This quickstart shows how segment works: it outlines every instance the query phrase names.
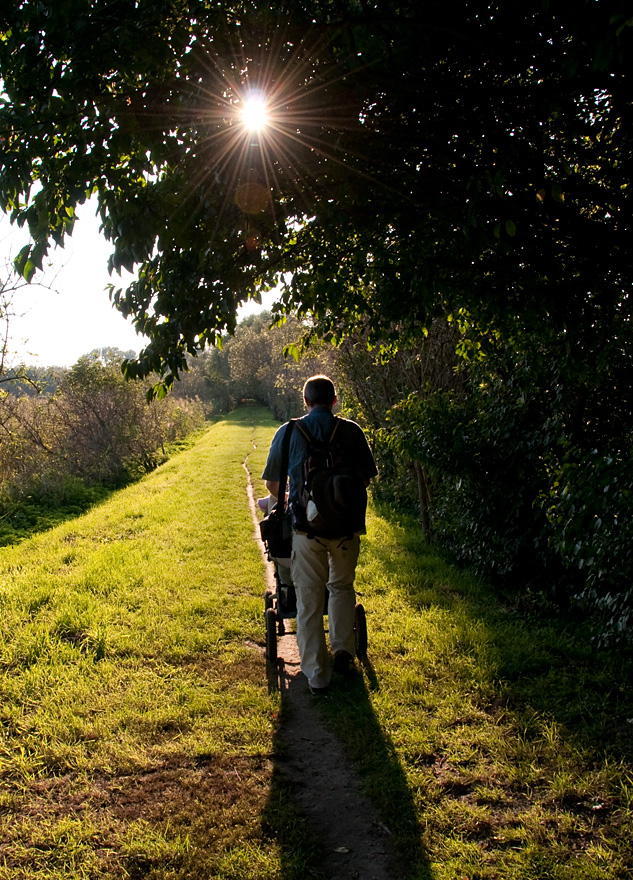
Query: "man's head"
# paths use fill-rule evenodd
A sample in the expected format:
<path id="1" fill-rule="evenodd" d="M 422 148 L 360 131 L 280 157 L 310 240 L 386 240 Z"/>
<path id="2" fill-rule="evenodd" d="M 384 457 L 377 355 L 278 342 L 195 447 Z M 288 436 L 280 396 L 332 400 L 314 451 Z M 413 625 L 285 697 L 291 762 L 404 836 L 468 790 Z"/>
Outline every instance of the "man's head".
<path id="1" fill-rule="evenodd" d="M 336 402 L 337 398 L 333 382 L 330 378 L 324 375 L 316 375 L 309 378 L 305 383 L 303 389 L 303 397 L 308 408 L 315 406 L 327 406 L 331 408 Z"/>

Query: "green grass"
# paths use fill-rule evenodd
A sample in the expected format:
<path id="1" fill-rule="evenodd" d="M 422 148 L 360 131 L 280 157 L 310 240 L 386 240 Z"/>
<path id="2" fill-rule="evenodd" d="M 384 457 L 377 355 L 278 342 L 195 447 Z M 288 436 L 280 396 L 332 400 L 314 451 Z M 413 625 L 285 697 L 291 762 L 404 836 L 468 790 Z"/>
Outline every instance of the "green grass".
<path id="1" fill-rule="evenodd" d="M 295 880 L 319 877 L 314 865 L 318 846 L 275 768 L 278 729 L 284 718 L 279 694 L 269 690 L 263 653 L 263 573 L 247 503 L 245 460 L 262 495 L 261 472 L 275 424 L 262 410 L 248 407 L 213 425 L 196 443 L 137 484 L 116 493 L 88 513 L 14 546 L 0 549 L 0 879 L 70 880 L 126 877 L 156 880 Z M 415 522 L 372 508 L 356 583 L 368 613 L 369 661 L 353 683 L 337 686 L 321 708 L 325 718 L 342 740 L 403 859 L 402 877 L 433 880 L 624 880 L 633 870 L 630 837 L 633 815 L 633 706 L 628 659 L 594 651 L 581 623 L 565 620 L 529 596 L 501 601 L 485 584 L 455 570 L 422 543 Z"/>
<path id="2" fill-rule="evenodd" d="M 112 490 L 102 486 L 86 486 L 80 480 L 68 478 L 62 492 L 57 492 L 55 496 L 42 499 L 30 497 L 17 501 L 5 499 L 0 501 L 0 547 L 16 544 L 38 533 L 54 527 L 83 513 L 95 504 L 102 502 L 111 495 Z"/>
<path id="3" fill-rule="evenodd" d="M 226 877 L 279 876 L 279 844 L 260 822 L 269 796 L 273 726 L 277 697 L 268 693 L 262 649 L 263 571 L 247 503 L 244 461 L 253 451 L 253 411 L 245 410 L 212 427 L 194 447 L 83 516 L 0 553 L 0 877 Z"/>
<path id="4" fill-rule="evenodd" d="M 557 617 L 553 610 L 527 596 L 504 602 L 482 582 L 454 569 L 423 544 L 414 525 L 385 511 L 371 519 L 356 583 L 368 613 L 370 660 L 352 689 L 335 691 L 324 711 L 360 768 L 366 785 L 403 852 L 410 853 L 411 876 L 438 880 L 499 878 L 589 880 L 630 877 L 633 867 L 630 831 L 633 826 L 633 702 L 630 689 L 631 663 L 625 658 L 593 651 L 584 626 Z"/>
<path id="5" fill-rule="evenodd" d="M 110 497 L 115 489 L 133 482 L 144 475 L 140 468 L 137 475 L 122 476 L 116 486 L 108 486 L 101 484 L 87 484 L 82 479 L 68 475 L 60 479 L 58 484 L 47 487 L 40 492 L 17 500 L 0 496 L 0 547 L 16 544 L 37 534 L 55 527 L 86 512 L 93 506 L 106 500 Z M 186 437 L 166 444 L 165 460 L 169 457 L 190 448 L 202 434 L 202 430 L 195 430 Z"/>

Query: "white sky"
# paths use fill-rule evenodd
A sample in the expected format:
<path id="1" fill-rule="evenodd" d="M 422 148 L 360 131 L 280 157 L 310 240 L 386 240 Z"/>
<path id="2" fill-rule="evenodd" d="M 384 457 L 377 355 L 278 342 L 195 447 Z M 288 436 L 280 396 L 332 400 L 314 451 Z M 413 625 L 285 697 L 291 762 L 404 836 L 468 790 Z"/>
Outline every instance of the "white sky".
<path id="1" fill-rule="evenodd" d="M 49 366 L 71 366 L 83 355 L 97 348 L 113 347 L 137 352 L 144 346 L 144 339 L 137 335 L 131 322 L 126 320 L 111 304 L 106 286 L 110 281 L 117 287 L 127 285 L 133 276 L 127 273 L 122 277 L 107 274 L 107 261 L 113 247 L 99 234 L 99 223 L 92 204 L 88 203 L 78 208 L 78 217 L 73 234 L 63 249 L 51 249 L 49 257 L 52 264 L 44 274 L 37 272 L 33 282 L 16 293 L 13 304 L 14 315 L 10 321 L 10 363 Z M 0 216 L 0 272 L 4 271 L 4 264 L 14 258 L 29 238 L 26 232 L 10 225 L 8 218 Z M 240 310 L 240 316 L 263 308 L 250 303 Z M 36 280 L 43 280 L 47 287 L 35 284 Z M 266 297 L 268 306 L 273 302 L 273 296 Z"/>

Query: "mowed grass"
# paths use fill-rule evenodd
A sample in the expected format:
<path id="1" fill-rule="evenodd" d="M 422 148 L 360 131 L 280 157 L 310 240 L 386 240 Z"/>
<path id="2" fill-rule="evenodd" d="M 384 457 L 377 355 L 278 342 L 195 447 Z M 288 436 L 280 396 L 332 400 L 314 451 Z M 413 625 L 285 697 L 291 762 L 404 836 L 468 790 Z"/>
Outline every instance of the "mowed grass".
<path id="1" fill-rule="evenodd" d="M 352 687 L 335 689 L 323 710 L 345 743 L 399 848 L 409 858 L 404 876 L 427 880 L 624 880 L 633 877 L 633 701 L 630 656 L 593 650 L 590 632 L 582 622 L 563 616 L 540 597 L 515 595 L 504 598 L 475 578 L 454 569 L 424 544 L 415 523 L 385 510 L 371 517 L 357 578 L 357 589 L 367 610 L 370 648 L 368 662 Z"/>
<path id="2" fill-rule="evenodd" d="M 263 653 L 263 569 L 247 504 L 245 461 L 259 495 L 265 493 L 259 476 L 276 425 L 263 409 L 243 408 L 210 428 L 195 446 L 82 517 L 0 553 L 0 879 L 139 878 L 185 880 L 318 880 L 318 847 L 275 769 L 286 708 L 269 685 Z M 503 599 L 479 581 L 455 570 L 423 544 L 416 522 L 372 507 L 356 582 L 368 615 L 369 659 L 353 682 L 337 681 L 329 697 L 317 705 L 346 748 L 378 812 L 402 859 L 394 880 L 625 880 L 633 875 L 633 708 L 630 661 L 626 657 L 593 651 L 585 626 L 526 596 Z"/>
<path id="3" fill-rule="evenodd" d="M 268 694 L 263 653 L 263 570 L 247 500 L 245 462 L 263 429 L 268 444 L 273 429 L 262 412 L 246 408 L 214 426 L 197 443 L 138 484 L 123 490 L 84 516 L 12 548 L 0 549 L 0 878 L 122 877 L 278 877 L 280 844 L 261 824 L 269 795 L 271 743 L 277 698 Z M 254 415 L 266 427 L 254 428 Z"/>

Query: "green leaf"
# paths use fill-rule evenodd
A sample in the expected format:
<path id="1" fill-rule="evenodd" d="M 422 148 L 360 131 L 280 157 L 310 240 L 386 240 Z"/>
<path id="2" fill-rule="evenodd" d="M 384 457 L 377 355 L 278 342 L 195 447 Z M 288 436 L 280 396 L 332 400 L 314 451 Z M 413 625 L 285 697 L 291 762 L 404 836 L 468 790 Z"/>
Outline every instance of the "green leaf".
<path id="1" fill-rule="evenodd" d="M 18 273 L 30 284 L 36 269 L 35 263 L 31 257 L 32 245 L 28 244 L 21 249 L 14 261 L 14 265 Z"/>
<path id="2" fill-rule="evenodd" d="M 551 189 L 552 196 L 556 201 L 560 203 L 564 203 L 565 197 L 563 190 L 559 184 L 554 184 Z"/>
<path id="3" fill-rule="evenodd" d="M 292 356 L 297 363 L 299 362 L 300 354 L 300 349 L 299 345 L 295 342 L 291 342 L 284 347 L 283 351 L 284 357 Z"/>

